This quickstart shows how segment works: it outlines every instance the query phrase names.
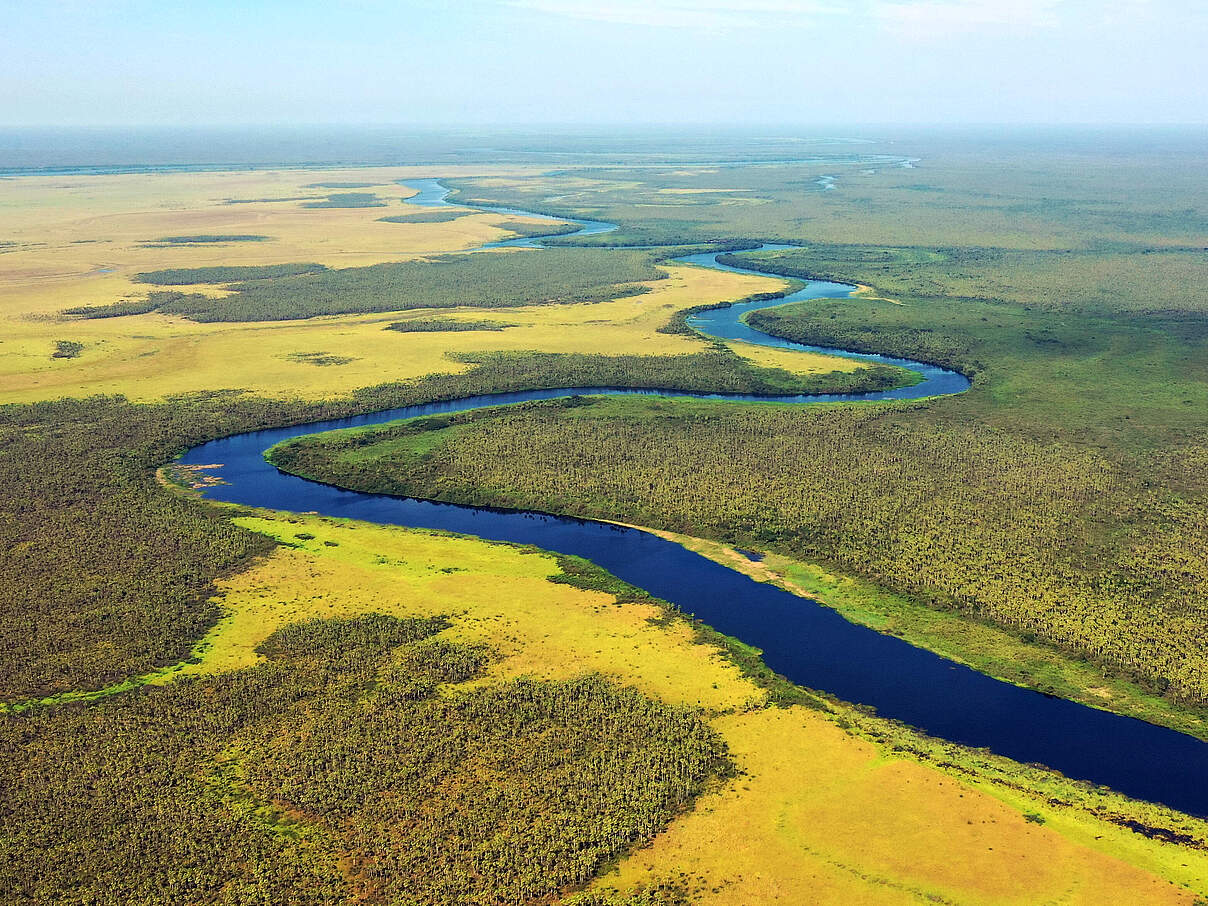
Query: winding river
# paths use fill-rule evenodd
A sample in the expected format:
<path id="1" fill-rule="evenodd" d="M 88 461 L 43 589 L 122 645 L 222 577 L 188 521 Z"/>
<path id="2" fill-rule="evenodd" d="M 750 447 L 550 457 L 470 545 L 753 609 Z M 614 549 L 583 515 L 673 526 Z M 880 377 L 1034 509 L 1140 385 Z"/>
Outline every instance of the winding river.
<path id="1" fill-rule="evenodd" d="M 439 413 L 578 394 L 659 395 L 657 391 L 581 387 L 480 396 L 245 434 L 211 441 L 186 452 L 179 461 L 195 465 L 222 464 L 218 473 L 227 483 L 206 488 L 206 497 L 245 505 L 461 533 L 581 556 L 731 636 L 762 650 L 766 665 L 797 683 L 875 708 L 880 715 L 905 722 L 936 736 L 969 746 L 984 747 L 1018 761 L 1043 763 L 1067 775 L 1197 815 L 1208 816 L 1208 744 L 1179 732 L 1028 690 L 997 680 L 898 639 L 849 622 L 835 611 L 744 575 L 647 532 L 599 522 L 533 513 L 470 507 L 344 490 L 280 472 L 263 459 L 266 448 L 301 435 Z M 784 348 L 813 350 L 911 368 L 923 376 L 921 383 L 884 392 L 773 397 L 708 394 L 671 394 L 764 403 L 863 402 L 944 395 L 966 391 L 970 382 L 960 374 L 920 362 L 805 346 L 757 332 L 741 319 L 748 310 L 809 299 L 846 297 L 853 286 L 812 281 L 784 299 L 742 304 L 698 314 L 689 323 L 707 335 Z M 447 190 L 435 179 L 406 181 L 420 193 L 409 202 L 426 206 L 446 205 Z M 746 273 L 759 271 L 721 266 L 710 252 L 679 259 L 688 263 Z M 615 230 L 614 224 L 579 220 L 579 236 Z M 540 247 L 540 239 L 518 239 L 492 245 Z"/>

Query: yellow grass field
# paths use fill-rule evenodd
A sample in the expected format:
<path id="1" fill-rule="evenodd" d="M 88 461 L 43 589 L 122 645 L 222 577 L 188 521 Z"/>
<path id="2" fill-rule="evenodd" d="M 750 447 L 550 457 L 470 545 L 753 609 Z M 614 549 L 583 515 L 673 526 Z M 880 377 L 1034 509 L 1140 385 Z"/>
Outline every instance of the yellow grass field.
<path id="1" fill-rule="evenodd" d="M 401 333 L 383 330 L 390 321 L 425 316 L 426 312 L 340 316 L 285 322 L 204 324 L 158 313 L 97 320 L 75 320 L 58 316 L 62 309 L 142 297 L 149 288 L 130 281 L 136 273 L 159 268 L 314 261 L 333 267 L 359 266 L 469 248 L 513 234 L 506 227 L 519 219 L 499 214 L 471 214 L 446 223 L 385 224 L 377 218 L 416 209 L 403 203 L 410 192 L 395 180 L 428 172 L 395 170 L 299 171 L 34 178 L 0 182 L 0 208 L 5 218 L 5 241 L 15 243 L 0 254 L 0 401 L 16 402 L 104 393 L 146 401 L 199 390 L 240 389 L 275 397 L 327 398 L 378 383 L 466 369 L 445 353 L 505 350 L 631 354 L 671 354 L 699 350 L 700 340 L 656 333 L 674 312 L 701 303 L 734 299 L 784 286 L 780 280 L 680 266 L 666 267 L 670 279 L 652 282 L 650 293 L 601 304 L 530 307 L 491 313 L 487 317 L 519 326 L 501 332 Z M 225 204 L 226 199 L 317 197 L 343 190 L 306 187 L 315 182 L 381 182 L 365 190 L 388 200 L 388 208 L 312 209 L 297 201 Z M 734 349 L 760 363 L 808 373 L 856 369 L 852 361 L 734 344 Z M 200 234 L 267 234 L 269 241 L 144 248 L 163 236 Z M 85 346 L 77 359 L 52 359 L 57 340 L 72 340 Z M 296 356 L 317 353 L 351 359 L 347 364 L 319 367 Z M 495 254 L 541 254 L 520 250 Z M 481 319 L 480 310 L 463 316 Z"/>
<path id="2" fill-rule="evenodd" d="M 852 735 L 836 723 L 856 715 L 827 715 L 803 707 L 763 708 L 765 694 L 711 647 L 696 643 L 687 623 L 653 624 L 651 605 L 617 605 L 610 596 L 548 582 L 558 566 L 549 555 L 453 536 L 314 517 L 239 517 L 239 524 L 291 544 L 223 584 L 220 601 L 227 614 L 201 646 L 200 661 L 181 670 L 201 674 L 236 669 L 256 662 L 255 645 L 285 621 L 377 611 L 401 615 L 448 614 L 454 639 L 491 645 L 502 655 L 481 683 L 522 675 L 551 679 L 598 671 L 664 700 L 706 707 L 739 766 L 739 775 L 706 795 L 652 844 L 630 855 L 597 885 L 621 890 L 686 874 L 701 903 L 820 903 L 1131 904 L 1194 903 L 1192 890 L 1208 891 L 1208 852 L 1160 844 L 1098 819 L 1082 809 L 1058 809 L 1045 803 L 1045 793 L 1028 794 L 991 782 L 956 777 Z M 1027 821 L 1024 813 L 1044 816 L 1045 824 Z"/>
<path id="3" fill-rule="evenodd" d="M 109 303 L 146 289 L 130 282 L 132 274 L 158 268 L 316 261 L 331 267 L 361 266 L 434 252 L 469 248 L 510 234 L 503 225 L 521 219 L 477 212 L 445 223 L 381 223 L 378 218 L 419 210 L 402 203 L 413 191 L 397 184 L 398 179 L 432 175 L 428 170 L 395 169 L 309 170 L 42 177 L 25 177 L 0 182 L 0 210 L 4 224 L 3 241 L 11 243 L 0 255 L 0 311 L 52 313 L 75 305 Z M 385 201 L 385 207 L 350 208 L 306 208 L 303 201 L 262 201 L 228 205 L 229 200 L 305 198 L 314 202 L 339 192 L 373 193 Z M 155 241 L 163 237 L 196 234 L 256 234 L 268 236 L 268 241 L 160 246 Z M 372 187 L 353 189 L 309 188 L 317 182 L 375 183 Z"/>

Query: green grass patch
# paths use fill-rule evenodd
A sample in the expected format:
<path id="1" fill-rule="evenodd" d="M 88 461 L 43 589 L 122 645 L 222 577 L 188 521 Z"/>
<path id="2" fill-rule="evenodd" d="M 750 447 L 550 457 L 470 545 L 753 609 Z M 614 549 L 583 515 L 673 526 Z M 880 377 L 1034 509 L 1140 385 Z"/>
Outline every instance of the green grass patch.
<path id="1" fill-rule="evenodd" d="M 450 222 L 472 213 L 470 210 L 452 209 L 442 209 L 423 210 L 405 214 L 387 216 L 378 218 L 378 222 L 393 223 L 441 223 Z"/>
<path id="2" fill-rule="evenodd" d="M 516 325 L 494 321 L 480 321 L 459 320 L 444 318 L 418 318 L 405 321 L 393 322 L 383 329 L 404 333 L 423 332 L 501 331 Z"/>
<path id="3" fill-rule="evenodd" d="M 180 245 L 217 244 L 248 242 L 261 242 L 269 240 L 269 236 L 258 234 L 198 234 L 161 237 L 144 246 L 153 248 Z"/>
<path id="4" fill-rule="evenodd" d="M 65 340 L 57 340 L 56 347 L 51 357 L 57 359 L 70 359 L 77 358 L 84 349 L 84 344 L 77 341 Z"/>
<path id="5" fill-rule="evenodd" d="M 325 199 L 318 201 L 309 201 L 304 203 L 302 207 L 311 208 L 356 208 L 385 207 L 388 203 L 374 193 L 346 192 L 328 195 Z"/>

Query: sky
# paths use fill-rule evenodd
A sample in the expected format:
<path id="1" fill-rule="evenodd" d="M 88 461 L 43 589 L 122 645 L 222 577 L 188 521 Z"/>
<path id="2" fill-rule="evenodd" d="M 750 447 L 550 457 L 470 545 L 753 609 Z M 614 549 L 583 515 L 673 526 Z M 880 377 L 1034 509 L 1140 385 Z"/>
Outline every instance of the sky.
<path id="1" fill-rule="evenodd" d="M 684 124 L 1207 123 L 1208 114 L 1208 0 L 599 0 L 192 0 L 0 0 L 0 126 L 372 123 L 429 125 Z"/>

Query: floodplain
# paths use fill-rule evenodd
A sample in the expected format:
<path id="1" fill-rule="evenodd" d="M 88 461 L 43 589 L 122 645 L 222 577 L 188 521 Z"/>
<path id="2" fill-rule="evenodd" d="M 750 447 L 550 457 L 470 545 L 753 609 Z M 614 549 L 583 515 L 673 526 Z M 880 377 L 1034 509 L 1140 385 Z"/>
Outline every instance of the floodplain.
<path id="1" fill-rule="evenodd" d="M 770 674 L 754 651 L 591 569 L 549 554 L 465 537 L 205 503 L 203 476 L 170 468 L 173 455 L 213 437 L 424 401 L 531 387 L 622 385 L 770 392 L 871 379 L 856 360 L 709 340 L 675 326 L 690 310 L 788 289 L 791 280 L 825 277 L 863 284 L 856 296 L 767 311 L 750 323 L 791 340 L 909 356 L 953 366 L 974 378 L 970 393 L 942 400 L 784 414 L 717 403 L 621 400 L 498 412 L 333 456 L 322 479 L 421 496 L 528 507 L 647 524 L 721 560 L 992 675 L 1203 736 L 1202 567 L 1204 410 L 1202 189 L 1184 162 L 1134 156 L 1114 169 L 1094 154 L 992 153 L 919 141 L 917 166 L 806 164 L 545 167 L 512 164 L 19 177 L 0 182 L 0 377 L 4 566 L 1 593 L 6 889 L 15 902 L 85 902 L 103 890 L 142 904 L 305 892 L 315 901 L 530 902 L 677 904 L 750 902 L 1189 903 L 1208 894 L 1208 827 L 1199 819 L 926 736 Z M 555 256 L 563 246 L 749 247 L 760 242 L 800 242 L 804 252 L 737 252 L 767 272 L 762 278 L 690 267 L 644 251 L 593 252 L 591 277 L 558 297 L 539 274 L 511 281 L 506 308 L 385 290 L 397 303 L 275 318 L 240 310 L 237 281 L 161 285 L 138 275 L 229 267 L 261 297 L 319 275 L 470 257 L 489 270 L 510 256 Z M 546 239 L 547 250 L 473 248 L 557 229 L 515 213 L 410 207 L 401 179 L 442 175 L 461 201 L 618 222 L 615 235 Z M 550 844 L 539 853 L 468 835 L 461 876 L 417 878 L 399 852 L 434 853 L 486 818 Z M 446 768 L 379 807 L 365 791 L 416 768 L 397 753 L 428 745 L 436 713 L 458 722 L 459 750 L 431 749 Z M 587 789 L 580 761 L 560 767 L 542 741 L 562 731 L 608 768 L 601 792 Z M 337 770 L 309 747 L 317 714 L 359 742 Z M 163 291 L 199 294 L 228 320 L 136 308 Z M 489 746 L 503 745 L 559 794 L 524 792 Z M 486 705 L 515 717 L 512 741 L 480 735 Z M 551 815 L 571 822 L 582 861 L 552 844 Z M 649 738 L 600 732 L 610 708 Z M 431 829 L 377 844 L 374 835 L 394 825 Z M 326 269 L 293 277 L 254 272 L 306 264 Z M 525 708 L 532 700 L 563 714 L 551 725 Z M 243 863 L 223 855 L 232 840 L 251 841 Z M 171 843 L 145 860 L 147 834 Z M 543 880 L 514 867 L 541 857 Z M 674 752 L 674 784 L 654 766 Z M 65 313 L 119 306 L 111 318 Z"/>

